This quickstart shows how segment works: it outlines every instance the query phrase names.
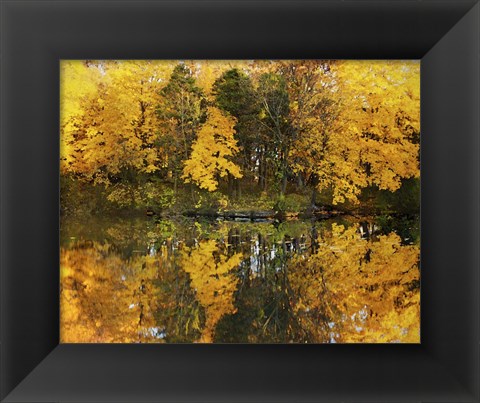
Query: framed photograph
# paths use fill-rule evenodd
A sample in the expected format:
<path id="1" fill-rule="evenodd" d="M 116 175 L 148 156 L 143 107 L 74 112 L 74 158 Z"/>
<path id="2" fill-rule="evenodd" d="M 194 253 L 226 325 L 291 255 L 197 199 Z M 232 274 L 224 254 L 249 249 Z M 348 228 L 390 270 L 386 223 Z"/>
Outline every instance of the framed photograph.
<path id="1" fill-rule="evenodd" d="M 479 59 L 480 7 L 478 2 L 258 1 L 48 1 L 2 1 L 1 176 L 1 396 L 2 402 L 49 401 L 434 401 L 471 402 L 480 400 L 479 323 L 479 212 L 480 204 Z"/>
<path id="2" fill-rule="evenodd" d="M 60 343 L 257 343 L 420 343 L 420 61 L 384 60 L 61 60 L 60 67 Z"/>

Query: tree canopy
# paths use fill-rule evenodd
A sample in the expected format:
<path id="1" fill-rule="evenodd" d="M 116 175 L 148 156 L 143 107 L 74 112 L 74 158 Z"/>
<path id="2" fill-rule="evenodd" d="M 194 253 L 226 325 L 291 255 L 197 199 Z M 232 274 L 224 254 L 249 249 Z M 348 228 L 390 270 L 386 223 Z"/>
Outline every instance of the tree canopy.
<path id="1" fill-rule="evenodd" d="M 419 85 L 419 63 L 415 61 L 331 61 L 327 60 L 289 61 L 90 61 L 63 61 L 61 67 L 61 174 L 82 182 L 103 186 L 112 201 L 130 200 L 133 207 L 139 203 L 132 186 L 137 190 L 152 183 L 160 193 L 167 191 L 176 194 L 183 189 L 193 190 L 222 193 L 232 201 L 244 191 L 277 194 L 320 192 L 331 205 L 346 203 L 357 204 L 364 188 L 396 192 L 406 180 L 419 177 L 420 90 Z"/>

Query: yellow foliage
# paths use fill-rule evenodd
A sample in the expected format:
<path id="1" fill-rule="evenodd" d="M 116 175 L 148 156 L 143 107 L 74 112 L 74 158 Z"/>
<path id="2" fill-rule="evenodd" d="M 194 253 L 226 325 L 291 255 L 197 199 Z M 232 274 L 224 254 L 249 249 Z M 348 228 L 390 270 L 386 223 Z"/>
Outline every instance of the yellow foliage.
<path id="1" fill-rule="evenodd" d="M 151 281 L 156 277 L 158 268 L 151 257 L 138 257 L 127 262 L 127 268 L 121 257 L 110 251 L 108 246 L 93 242 L 70 249 L 61 249 L 60 256 L 60 342 L 65 343 L 108 343 L 157 342 L 147 330 L 155 324 L 153 313 L 157 307 L 157 302 L 150 297 Z"/>
<path id="2" fill-rule="evenodd" d="M 252 172 L 242 172 L 232 159 L 239 153 L 237 140 L 255 133 L 235 133 L 233 117 L 224 116 L 213 106 L 212 83 L 230 68 L 242 69 L 255 83 L 265 73 L 281 75 L 285 81 L 289 102 L 288 114 L 277 116 L 274 130 L 267 134 L 276 138 L 276 144 L 263 144 L 255 153 L 269 148 L 271 164 L 280 163 L 283 177 L 289 172 L 302 173 L 307 181 L 313 174 L 319 190 L 332 190 L 334 204 L 350 201 L 356 203 L 361 190 L 369 185 L 395 192 L 403 179 L 419 177 L 420 89 L 420 66 L 418 61 L 339 61 L 301 60 L 295 61 L 184 61 L 201 90 L 194 97 L 177 89 L 162 96 L 160 91 L 167 85 L 176 61 L 61 61 L 61 170 L 100 184 L 110 185 L 110 177 L 124 171 L 151 174 L 163 170 L 176 180 L 183 166 L 183 179 L 210 191 L 218 189 L 218 179 L 228 174 L 236 178 L 252 176 Z M 270 99 L 259 112 L 257 126 L 248 130 L 261 132 L 265 127 L 260 122 L 273 112 L 268 109 Z M 202 102 L 207 100 L 210 104 L 207 122 L 197 131 L 203 113 Z M 164 111 L 160 119 L 158 110 Z"/>
<path id="3" fill-rule="evenodd" d="M 195 73 L 196 81 L 200 87 L 208 97 L 211 97 L 212 87 L 216 79 L 221 76 L 221 74 L 230 69 L 236 68 L 241 69 L 249 69 L 252 63 L 251 61 L 241 60 L 196 60 L 194 61 L 188 61 L 187 64 Z"/>
<path id="4" fill-rule="evenodd" d="M 215 328 L 216 325 L 223 315 L 234 312 L 234 293 L 236 289 L 238 281 L 232 270 L 239 265 L 242 259 L 242 254 L 238 253 L 228 258 L 221 251 L 214 240 L 210 240 L 200 242 L 197 248 L 191 248 L 188 252 L 184 252 L 182 262 L 183 268 L 190 276 L 192 288 L 196 291 L 197 299 L 204 308 L 206 316 L 206 321 L 200 342 L 209 343 L 213 341 Z"/>
<path id="5" fill-rule="evenodd" d="M 333 147 L 329 150 L 336 155 L 331 168 L 336 176 L 344 177 L 353 187 L 342 192 L 340 187 L 335 193 L 337 199 L 349 198 L 355 201 L 356 197 L 352 193 L 353 188 L 359 188 L 369 185 L 375 185 L 382 189 L 394 191 L 400 187 L 402 178 L 419 177 L 419 140 L 414 137 L 420 134 L 420 64 L 416 61 L 367 61 L 347 62 L 343 61 L 335 65 L 337 77 L 339 83 L 338 94 L 341 100 L 341 112 L 335 129 L 332 134 L 333 144 L 341 144 L 339 151 Z M 343 161 L 348 158 L 355 164 L 356 170 L 352 171 Z"/>
<path id="6" fill-rule="evenodd" d="M 312 311 L 317 310 L 326 313 L 333 326 L 331 332 L 337 342 L 365 342 L 374 343 L 397 342 L 419 342 L 420 314 L 420 304 L 418 284 L 419 278 L 419 247 L 411 245 L 402 245 L 399 236 L 393 233 L 381 236 L 376 240 L 366 240 L 360 239 L 355 226 L 346 230 L 342 227 L 334 224 L 331 232 L 319 239 L 319 246 L 317 252 L 306 259 L 299 257 L 293 258 L 290 270 L 290 281 L 293 288 L 301 296 L 295 305 L 295 312 Z M 303 324 L 315 334 L 321 330 L 318 322 L 312 322 L 308 316 L 301 316 Z"/>
<path id="7" fill-rule="evenodd" d="M 173 66 L 171 62 L 157 61 L 107 61 L 86 63 L 65 61 L 62 65 L 61 94 L 61 140 L 62 171 L 78 173 L 97 182 L 109 184 L 108 173 L 117 173 L 122 169 L 131 167 L 139 171 L 148 173 L 158 170 L 161 163 L 162 153 L 153 146 L 158 136 L 157 129 L 159 124 L 156 109 L 160 100 L 158 92 L 164 86 Z"/>
<path id="8" fill-rule="evenodd" d="M 187 182 L 194 182 L 201 188 L 213 191 L 218 188 L 218 177 L 224 177 L 229 174 L 236 178 L 241 178 L 242 176 L 240 169 L 231 159 L 238 151 L 237 142 L 234 137 L 236 120 L 231 116 L 227 116 L 217 108 L 213 107 L 208 107 L 208 120 L 201 128 L 193 145 L 191 156 L 185 163 L 182 178 Z"/>
<path id="9" fill-rule="evenodd" d="M 401 179 L 419 177 L 420 89 L 419 63 L 415 61 L 337 61 L 330 64 L 330 69 L 315 81 L 316 87 L 310 91 L 299 89 L 291 100 L 292 117 L 297 129 L 298 136 L 290 154 L 294 171 L 303 171 L 306 175 L 315 174 L 318 178 L 319 190 L 333 189 L 333 204 L 343 203 L 347 200 L 357 203 L 361 188 L 374 185 L 381 189 L 395 191 L 401 186 Z M 310 113 L 318 104 L 323 105 L 318 113 Z M 311 74 L 312 65 L 304 65 L 305 69 Z"/>

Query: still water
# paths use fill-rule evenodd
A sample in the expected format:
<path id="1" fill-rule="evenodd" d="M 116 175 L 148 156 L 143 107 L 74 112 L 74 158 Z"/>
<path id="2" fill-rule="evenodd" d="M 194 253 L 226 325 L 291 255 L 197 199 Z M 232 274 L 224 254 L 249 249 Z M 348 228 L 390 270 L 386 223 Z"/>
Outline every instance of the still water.
<path id="1" fill-rule="evenodd" d="M 61 341 L 68 343 L 382 343 L 401 342 L 416 343 L 420 342 L 419 241 L 418 218 L 379 217 L 361 218 L 344 217 L 318 221 L 246 221 L 202 220 L 182 217 L 167 219 L 145 217 L 127 218 L 62 218 L 60 262 L 61 292 Z"/>

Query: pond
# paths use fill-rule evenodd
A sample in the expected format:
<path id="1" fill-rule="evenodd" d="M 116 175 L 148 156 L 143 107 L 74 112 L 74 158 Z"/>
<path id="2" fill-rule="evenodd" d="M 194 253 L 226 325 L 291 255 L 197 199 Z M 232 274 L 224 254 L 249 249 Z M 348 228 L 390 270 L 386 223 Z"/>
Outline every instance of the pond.
<path id="1" fill-rule="evenodd" d="M 420 311 L 419 224 L 418 217 L 393 217 L 389 216 L 362 218 L 344 216 L 329 220 L 253 221 L 204 220 L 196 218 L 122 217 L 61 217 L 60 277 L 61 281 L 61 341 L 68 343 L 362 343 L 420 342 Z"/>

